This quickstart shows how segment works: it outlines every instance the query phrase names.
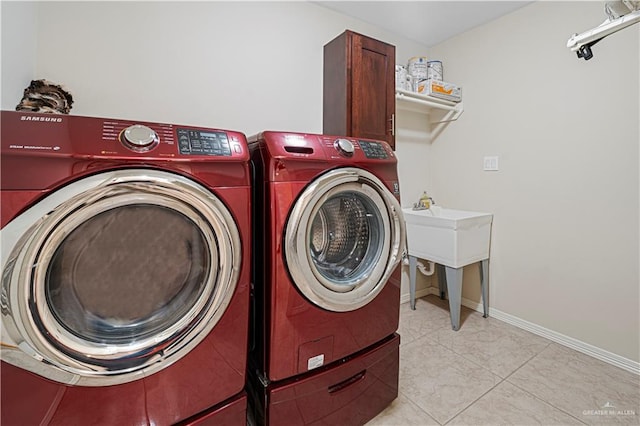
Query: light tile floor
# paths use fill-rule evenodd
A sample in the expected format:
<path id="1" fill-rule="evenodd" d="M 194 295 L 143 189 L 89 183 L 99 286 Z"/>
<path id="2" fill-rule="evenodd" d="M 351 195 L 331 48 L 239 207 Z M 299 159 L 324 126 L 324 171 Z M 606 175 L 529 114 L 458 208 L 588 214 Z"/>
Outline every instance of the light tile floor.
<path id="1" fill-rule="evenodd" d="M 461 328 L 457 333 L 451 329 L 447 302 L 432 295 L 418 300 L 415 312 L 410 309 L 408 303 L 401 305 L 399 333 L 401 337 L 400 360 L 399 397 L 367 426 L 442 425 L 606 425 L 612 424 L 640 425 L 640 377 L 636 375 L 492 318 L 483 318 L 481 314 L 463 307 L 461 314 Z"/>

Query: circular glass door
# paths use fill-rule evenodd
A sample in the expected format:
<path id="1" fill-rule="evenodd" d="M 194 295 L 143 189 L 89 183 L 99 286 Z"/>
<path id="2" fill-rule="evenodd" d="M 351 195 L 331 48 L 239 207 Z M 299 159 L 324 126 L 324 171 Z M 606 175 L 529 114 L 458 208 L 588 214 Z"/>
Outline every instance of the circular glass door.
<path id="1" fill-rule="evenodd" d="M 325 200 L 312 217 L 309 238 L 309 252 L 314 270 L 323 280 L 337 292 L 350 291 L 361 277 L 367 275 L 379 259 L 383 248 L 385 234 L 388 234 L 388 221 L 384 221 L 377 207 L 369 197 L 357 191 L 342 187 L 339 191 Z"/>
<path id="2" fill-rule="evenodd" d="M 203 295 L 210 268 L 211 252 L 205 236 L 195 223 L 183 213 L 160 205 L 135 203 L 113 208 L 97 214 L 83 222 L 67 235 L 57 247 L 51 259 L 44 282 L 44 295 L 54 319 L 70 335 L 89 342 L 112 344 L 132 343 L 159 334 L 184 317 Z"/>
<path id="3" fill-rule="evenodd" d="M 3 282 L 10 304 L 9 310 L 3 313 L 3 327 L 18 345 L 9 362 L 57 381 L 88 386 L 101 386 L 131 381 L 163 369 L 185 355 L 209 333 L 225 311 L 235 290 L 239 274 L 241 258 L 240 235 L 230 212 L 214 194 L 197 183 L 179 175 L 153 170 L 127 170 L 96 175 L 71 184 L 34 206 L 22 216 L 38 218 L 18 239 L 4 265 Z M 18 234 L 19 220 L 2 229 L 3 235 Z"/>
<path id="4" fill-rule="evenodd" d="M 400 206 L 381 181 L 366 171 L 354 168 L 345 168 L 328 172 L 310 184 L 300 196 L 290 214 L 285 235 L 285 254 L 290 274 L 296 286 L 311 301 L 322 308 L 333 311 L 350 311 L 369 303 L 381 291 L 400 258 L 400 251 L 404 246 L 404 224 L 401 218 Z"/>

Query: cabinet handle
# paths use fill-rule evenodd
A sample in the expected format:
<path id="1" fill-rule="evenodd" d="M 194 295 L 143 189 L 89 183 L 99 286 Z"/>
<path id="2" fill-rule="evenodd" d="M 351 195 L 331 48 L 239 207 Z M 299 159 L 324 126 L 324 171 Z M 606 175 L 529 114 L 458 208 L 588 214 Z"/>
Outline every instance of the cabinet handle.
<path id="1" fill-rule="evenodd" d="M 395 114 L 392 114 L 390 119 L 391 125 L 390 132 L 392 136 L 395 136 Z"/>

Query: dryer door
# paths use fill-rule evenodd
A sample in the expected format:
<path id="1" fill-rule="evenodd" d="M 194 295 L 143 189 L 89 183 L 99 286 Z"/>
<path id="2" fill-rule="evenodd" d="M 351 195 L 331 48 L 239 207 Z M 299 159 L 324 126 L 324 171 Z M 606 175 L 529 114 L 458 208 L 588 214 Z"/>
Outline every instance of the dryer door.
<path id="1" fill-rule="evenodd" d="M 379 179 L 365 170 L 354 168 L 343 168 L 328 172 L 312 182 L 303 192 L 296 202 L 289 216 L 284 238 L 286 259 L 290 274 L 298 289 L 311 301 L 321 308 L 340 312 L 358 309 L 373 300 L 382 289 L 404 253 L 405 247 L 405 232 L 401 209 L 396 199 Z"/>
<path id="2" fill-rule="evenodd" d="M 210 332 L 225 311 L 236 288 L 241 262 L 240 234 L 231 214 L 223 203 L 206 188 L 182 176 L 160 171 L 139 169 L 115 171 L 92 176 L 67 185 L 33 206 L 2 229 L 2 360 L 62 383 L 90 386 L 102 386 L 135 380 L 165 368 L 186 354 Z"/>

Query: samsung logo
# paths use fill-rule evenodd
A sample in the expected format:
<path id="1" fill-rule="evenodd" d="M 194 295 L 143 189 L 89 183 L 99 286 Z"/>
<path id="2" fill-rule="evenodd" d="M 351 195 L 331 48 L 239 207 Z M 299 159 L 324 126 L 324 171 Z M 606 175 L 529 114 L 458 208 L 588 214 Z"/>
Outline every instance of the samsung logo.
<path id="1" fill-rule="evenodd" d="M 31 116 L 23 116 L 25 115 L 21 116 L 21 121 L 32 121 L 47 122 L 51 122 L 60 123 L 64 120 L 63 119 L 59 117 L 51 117 Z"/>

